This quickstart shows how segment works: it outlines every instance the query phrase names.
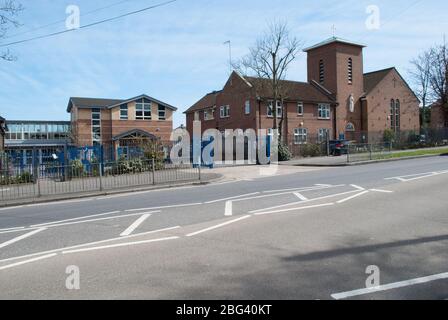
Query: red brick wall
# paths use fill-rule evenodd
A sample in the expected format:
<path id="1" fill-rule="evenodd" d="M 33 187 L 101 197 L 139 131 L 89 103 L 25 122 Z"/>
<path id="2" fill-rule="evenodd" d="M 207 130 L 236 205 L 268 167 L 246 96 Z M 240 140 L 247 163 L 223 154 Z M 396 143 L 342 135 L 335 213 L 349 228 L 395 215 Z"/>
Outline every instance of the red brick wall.
<path id="1" fill-rule="evenodd" d="M 363 95 L 364 91 L 363 60 L 362 47 L 339 43 L 333 43 L 326 46 L 320 47 L 308 52 L 308 77 L 309 81 L 314 80 L 319 83 L 319 64 L 320 60 L 324 60 L 325 70 L 325 78 L 324 87 L 334 93 L 339 104 L 336 114 L 336 133 L 345 133 L 346 125 L 350 122 L 354 124 L 356 131 L 362 131 L 362 120 L 361 103 L 360 99 Z M 350 85 L 348 77 L 348 59 L 352 57 L 353 65 L 353 81 Z M 350 112 L 349 103 L 349 98 L 352 93 L 355 101 L 355 113 Z"/>
<path id="2" fill-rule="evenodd" d="M 112 111 L 108 109 L 101 110 L 102 142 L 105 145 L 111 145 L 113 137 L 135 129 L 139 129 L 154 135 L 162 140 L 162 143 L 169 144 L 173 127 L 171 111 L 167 112 L 167 120 L 163 121 L 155 120 L 112 120 Z M 72 112 L 75 113 L 72 118 L 73 119 L 75 140 L 76 146 L 89 146 L 93 144 L 92 139 L 91 116 L 91 109 L 83 109 L 73 108 Z"/>
<path id="3" fill-rule="evenodd" d="M 391 101 L 392 99 L 400 101 L 401 110 L 400 111 L 400 131 L 414 131 L 419 132 L 420 127 L 419 108 L 419 102 L 407 85 L 396 71 L 392 70 L 369 94 L 366 98 L 367 100 L 367 111 L 368 125 L 367 130 L 370 132 L 382 132 L 386 129 L 391 129 L 391 122 L 389 118 Z"/>
<path id="4" fill-rule="evenodd" d="M 444 110 L 442 106 L 443 105 L 435 105 L 431 107 L 431 128 L 434 129 L 439 129 L 443 128 L 448 127 L 448 111 Z"/>

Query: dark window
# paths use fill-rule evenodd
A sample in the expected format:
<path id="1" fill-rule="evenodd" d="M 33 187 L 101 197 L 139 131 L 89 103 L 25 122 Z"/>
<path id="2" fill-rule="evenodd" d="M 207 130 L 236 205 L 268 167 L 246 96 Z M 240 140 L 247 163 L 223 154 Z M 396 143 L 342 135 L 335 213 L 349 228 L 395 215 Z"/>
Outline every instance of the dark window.
<path id="1" fill-rule="evenodd" d="M 324 62 L 325 61 L 321 60 L 319 62 L 319 82 L 322 84 L 324 84 L 325 76 L 325 69 Z"/>
<path id="2" fill-rule="evenodd" d="M 348 61 L 348 80 L 349 84 L 352 84 L 353 82 L 353 62 L 352 58 L 349 58 Z"/>
<path id="3" fill-rule="evenodd" d="M 120 120 L 128 120 L 128 108 L 127 104 L 125 104 L 120 106 Z"/>
<path id="4" fill-rule="evenodd" d="M 159 106 L 158 109 L 158 116 L 159 120 L 166 120 L 166 107 L 162 106 Z"/>

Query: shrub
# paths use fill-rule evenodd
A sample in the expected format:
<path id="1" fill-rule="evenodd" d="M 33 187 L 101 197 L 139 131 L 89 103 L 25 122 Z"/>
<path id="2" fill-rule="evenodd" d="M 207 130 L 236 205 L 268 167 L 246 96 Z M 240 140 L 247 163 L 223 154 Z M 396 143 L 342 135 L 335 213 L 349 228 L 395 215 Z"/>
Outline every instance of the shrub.
<path id="1" fill-rule="evenodd" d="M 280 143 L 278 147 L 278 160 L 281 161 L 287 161 L 291 159 L 292 157 L 292 155 L 288 147 L 284 144 Z"/>
<path id="2" fill-rule="evenodd" d="M 386 129 L 383 134 L 383 138 L 384 142 L 389 143 L 390 143 L 394 142 L 395 138 L 395 133 L 394 131 L 390 129 Z"/>
<path id="3" fill-rule="evenodd" d="M 82 177 L 84 174 L 84 166 L 81 160 L 77 159 L 76 159 L 72 161 L 70 167 L 71 165 L 71 173 L 73 177 Z"/>
<path id="4" fill-rule="evenodd" d="M 300 152 L 303 157 L 314 157 L 321 156 L 322 152 L 321 151 L 321 145 L 317 144 L 305 144 L 301 146 L 301 148 Z"/>

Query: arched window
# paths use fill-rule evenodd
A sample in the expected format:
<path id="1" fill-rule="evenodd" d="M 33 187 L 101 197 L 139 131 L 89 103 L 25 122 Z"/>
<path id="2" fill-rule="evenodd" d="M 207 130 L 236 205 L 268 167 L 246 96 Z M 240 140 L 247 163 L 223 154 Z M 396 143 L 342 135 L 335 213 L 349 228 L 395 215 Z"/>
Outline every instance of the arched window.
<path id="1" fill-rule="evenodd" d="M 395 127 L 396 131 L 398 131 L 400 130 L 401 116 L 401 107 L 400 100 L 397 99 L 395 103 Z"/>
<path id="2" fill-rule="evenodd" d="M 325 69 L 324 62 L 325 61 L 321 60 L 319 62 L 319 82 L 322 84 L 324 84 L 325 76 Z"/>
<path id="3" fill-rule="evenodd" d="M 389 115 L 390 121 L 390 126 L 393 131 L 395 128 L 395 100 L 393 99 L 391 100 L 390 109 L 390 117 Z"/>
<path id="4" fill-rule="evenodd" d="M 348 61 L 348 80 L 349 84 L 352 84 L 353 82 L 353 62 L 352 58 L 349 58 Z"/>
<path id="5" fill-rule="evenodd" d="M 353 132 L 355 131 L 355 127 L 353 123 L 348 123 L 346 126 L 346 132 Z"/>

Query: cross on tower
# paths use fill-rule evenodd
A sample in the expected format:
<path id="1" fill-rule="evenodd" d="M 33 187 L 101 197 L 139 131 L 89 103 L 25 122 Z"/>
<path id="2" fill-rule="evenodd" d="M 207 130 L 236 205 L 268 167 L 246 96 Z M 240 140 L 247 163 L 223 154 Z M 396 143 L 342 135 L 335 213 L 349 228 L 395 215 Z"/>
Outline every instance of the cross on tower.
<path id="1" fill-rule="evenodd" d="M 336 28 L 334 24 L 332 26 L 333 37 L 335 37 L 336 33 Z"/>

